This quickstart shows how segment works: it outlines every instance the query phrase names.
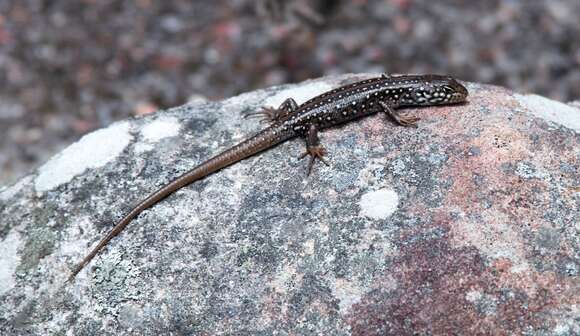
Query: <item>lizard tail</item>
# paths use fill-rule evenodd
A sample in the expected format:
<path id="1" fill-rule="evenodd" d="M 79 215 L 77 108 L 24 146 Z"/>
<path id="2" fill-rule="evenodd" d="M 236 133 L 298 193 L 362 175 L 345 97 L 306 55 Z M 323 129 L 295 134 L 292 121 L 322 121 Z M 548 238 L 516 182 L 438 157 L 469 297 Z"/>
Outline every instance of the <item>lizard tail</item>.
<path id="1" fill-rule="evenodd" d="M 68 279 L 71 283 L 78 273 L 116 236 L 136 217 L 143 211 L 159 202 L 181 188 L 203 178 L 232 164 L 247 158 L 288 139 L 290 136 L 283 136 L 284 132 L 271 128 L 264 130 L 252 137 L 217 155 L 185 173 L 166 185 L 159 189 L 137 205 L 119 221 L 108 233 L 74 269 Z"/>

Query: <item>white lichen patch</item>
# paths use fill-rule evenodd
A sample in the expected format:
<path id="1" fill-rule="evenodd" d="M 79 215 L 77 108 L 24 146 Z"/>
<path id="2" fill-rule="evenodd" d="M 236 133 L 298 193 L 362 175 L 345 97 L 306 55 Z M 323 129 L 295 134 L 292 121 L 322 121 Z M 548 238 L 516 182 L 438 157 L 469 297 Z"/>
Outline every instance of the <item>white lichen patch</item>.
<path id="1" fill-rule="evenodd" d="M 497 310 L 497 303 L 495 299 L 491 296 L 481 292 L 477 290 L 470 290 L 465 295 L 466 300 L 475 305 L 480 312 L 486 315 L 490 316 L 495 314 Z"/>
<path id="2" fill-rule="evenodd" d="M 399 196 L 393 189 L 380 189 L 362 195 L 361 199 L 359 203 L 361 211 L 360 210 L 360 215 L 374 219 L 385 219 L 391 216 L 397 209 L 399 202 Z"/>
<path id="3" fill-rule="evenodd" d="M 398 158 L 392 162 L 391 167 L 392 170 L 394 174 L 401 175 L 407 171 L 406 169 L 406 165 L 404 160 L 400 158 Z"/>
<path id="4" fill-rule="evenodd" d="M 544 180 L 546 180 L 549 176 L 548 172 L 542 168 L 534 167 L 530 163 L 524 162 L 518 162 L 515 172 L 517 175 L 525 179 L 530 179 L 534 178 Z"/>
<path id="5" fill-rule="evenodd" d="M 127 122 L 120 122 L 103 129 L 98 130 L 84 136 L 77 142 L 71 145 L 51 159 L 39 169 L 39 173 L 35 180 L 35 188 L 38 192 L 42 192 L 50 190 L 60 185 L 68 182 L 78 175 L 83 173 L 86 169 L 101 167 L 115 159 L 126 147 L 132 139 L 132 135 L 129 133 L 131 125 Z"/>
<path id="6" fill-rule="evenodd" d="M 365 253 L 371 250 L 371 249 L 381 251 L 384 256 L 393 256 L 397 254 L 397 248 L 394 244 L 388 237 L 388 232 L 384 230 L 378 230 L 371 228 L 365 228 L 360 231 L 361 238 L 358 245 L 356 245 L 356 253 Z"/>
<path id="7" fill-rule="evenodd" d="M 474 290 L 470 290 L 472 291 L 467 292 L 465 296 L 466 300 L 472 303 L 475 303 L 482 298 L 482 294 L 480 291 Z"/>
<path id="8" fill-rule="evenodd" d="M 293 282 L 300 282 L 303 275 L 298 273 L 297 269 L 295 265 L 283 265 L 274 276 L 269 285 L 275 292 L 282 294 L 286 294 L 291 288 Z"/>
<path id="9" fill-rule="evenodd" d="M 60 245 L 59 253 L 64 256 L 68 256 L 75 255 L 79 256 L 86 252 L 89 248 L 89 239 L 93 238 L 97 234 L 92 228 L 94 227 L 91 222 L 90 217 L 81 217 L 72 221 L 72 224 L 67 227 L 63 236 L 63 239 Z M 79 236 L 79 232 L 84 232 L 83 236 Z M 93 245 L 97 245 L 95 241 Z"/>
<path id="10" fill-rule="evenodd" d="M 576 325 L 575 327 L 573 323 L 566 321 L 562 321 L 562 322 L 556 325 L 553 330 L 553 335 L 562 336 L 577 334 L 578 331 L 580 331 L 580 326 Z M 573 334 L 572 332 L 573 328 L 577 330 Z"/>
<path id="11" fill-rule="evenodd" d="M 540 96 L 531 94 L 525 95 L 515 94 L 515 98 L 519 101 L 520 104 L 527 108 L 528 111 L 534 115 L 548 121 L 567 127 L 580 133 L 580 110 L 569 105 Z"/>
<path id="12" fill-rule="evenodd" d="M 134 145 L 134 151 L 137 153 L 143 153 L 151 150 L 155 148 L 154 147 L 151 143 L 143 142 L 139 142 Z"/>
<path id="13" fill-rule="evenodd" d="M 141 136 L 142 134 L 144 140 L 148 142 L 157 142 L 162 139 L 169 137 L 177 136 L 181 128 L 181 125 L 177 119 L 173 117 L 161 117 L 144 126 L 141 131 Z"/>
<path id="14" fill-rule="evenodd" d="M 276 108 L 280 106 L 286 99 L 291 98 L 295 100 L 297 104 L 301 104 L 314 97 L 333 89 L 333 86 L 323 81 L 314 81 L 296 87 L 284 90 L 273 96 L 267 99 L 264 104 L 266 106 L 271 106 Z"/>
<path id="15" fill-rule="evenodd" d="M 347 314 L 351 307 L 355 304 L 360 301 L 365 292 L 357 283 L 340 278 L 332 282 L 331 283 L 331 289 L 334 296 L 339 299 L 339 308 L 342 315 Z"/>
<path id="16" fill-rule="evenodd" d="M 9 187 L 4 187 L 0 188 L 0 200 L 2 201 L 6 201 L 12 198 L 17 194 L 32 180 L 32 176 L 28 176 L 23 178 L 13 185 Z"/>
<path id="17" fill-rule="evenodd" d="M 303 253 L 306 255 L 313 255 L 315 252 L 315 241 L 312 239 L 307 239 L 303 244 Z"/>
<path id="18" fill-rule="evenodd" d="M 452 225 L 453 239 L 458 246 L 474 246 L 483 254 L 492 259 L 509 259 L 512 264 L 510 270 L 511 273 L 520 273 L 529 270 L 530 266 L 526 258 L 525 251 L 525 242 L 518 232 L 513 228 L 505 214 L 492 210 L 481 212 L 481 217 L 476 219 L 467 218 L 463 213 L 457 213 L 460 217 L 459 221 Z"/>
<path id="19" fill-rule="evenodd" d="M 20 259 L 17 252 L 21 242 L 19 234 L 13 230 L 0 242 L 0 295 L 4 294 L 15 286 L 14 273 L 20 261 Z"/>

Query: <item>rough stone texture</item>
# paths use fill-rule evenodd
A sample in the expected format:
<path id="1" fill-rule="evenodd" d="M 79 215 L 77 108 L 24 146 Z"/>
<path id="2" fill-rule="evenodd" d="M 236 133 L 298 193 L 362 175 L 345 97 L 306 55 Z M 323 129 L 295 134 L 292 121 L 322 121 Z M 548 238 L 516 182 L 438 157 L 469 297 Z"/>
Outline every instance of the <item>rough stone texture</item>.
<path id="1" fill-rule="evenodd" d="M 185 188 L 144 213 L 80 274 L 75 283 L 63 285 L 70 269 L 125 211 L 148 193 L 209 156 L 236 143 L 261 126 L 238 116 L 243 111 L 277 103 L 291 96 L 301 101 L 360 75 L 329 78 L 248 93 L 225 101 L 183 106 L 140 119 L 124 121 L 88 135 L 59 154 L 34 173 L 0 192 L 0 334 L 127 334 L 344 335 L 477 334 L 574 335 L 580 333 L 579 293 L 580 109 L 533 95 L 520 95 L 497 87 L 468 84 L 471 95 L 468 105 L 409 110 L 422 118 L 418 128 L 399 128 L 378 115 L 323 133 L 322 140 L 329 151 L 330 168 L 319 164 L 311 177 L 305 179 L 305 163 L 294 158 L 302 151 L 302 140 L 290 141 Z"/>

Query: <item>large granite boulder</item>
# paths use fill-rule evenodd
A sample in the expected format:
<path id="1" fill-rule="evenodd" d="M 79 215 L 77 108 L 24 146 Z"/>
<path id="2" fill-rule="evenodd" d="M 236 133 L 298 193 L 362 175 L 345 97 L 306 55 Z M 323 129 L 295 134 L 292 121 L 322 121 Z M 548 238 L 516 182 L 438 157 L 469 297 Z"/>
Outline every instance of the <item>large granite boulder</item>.
<path id="1" fill-rule="evenodd" d="M 580 173 L 580 109 L 533 95 L 516 94 L 503 88 L 467 83 L 470 94 L 468 105 L 408 110 L 421 118 L 418 128 L 400 128 L 380 114 L 321 133 L 331 166 L 317 165 L 310 177 L 306 177 L 306 163 L 295 158 L 303 151 L 303 141 L 297 138 L 186 187 L 140 215 L 71 283 L 64 283 L 71 269 L 123 214 L 152 191 L 212 155 L 231 146 L 263 127 L 259 123 L 242 119 L 240 114 L 293 97 L 299 102 L 364 75 L 326 78 L 252 92 L 220 102 L 196 103 L 121 122 L 86 135 L 20 182 L 0 192 L 0 334 L 67 335 L 127 334 L 334 335 L 486 334 L 575 335 L 580 333 L 579 229 Z"/>

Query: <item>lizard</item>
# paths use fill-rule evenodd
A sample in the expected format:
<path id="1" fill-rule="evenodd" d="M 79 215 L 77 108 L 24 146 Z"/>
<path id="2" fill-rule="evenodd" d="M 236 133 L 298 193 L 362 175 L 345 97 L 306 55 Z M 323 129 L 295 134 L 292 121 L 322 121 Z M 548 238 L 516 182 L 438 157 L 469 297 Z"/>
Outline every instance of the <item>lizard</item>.
<path id="1" fill-rule="evenodd" d="M 467 101 L 468 90 L 453 77 L 442 75 L 395 75 L 391 76 L 383 75 L 342 86 L 319 95 L 299 105 L 293 98 L 286 99 L 278 108 L 266 107 L 261 110 L 244 113 L 244 117 L 259 117 L 271 124 L 269 126 L 243 141 L 216 155 L 181 175 L 157 190 L 140 202 L 118 221 L 113 227 L 72 271 L 67 281 L 72 281 L 81 270 L 116 236 L 139 214 L 185 186 L 202 179 L 224 168 L 275 146 L 292 138 L 301 137 L 306 140 L 306 149 L 299 159 L 309 156 L 308 176 L 316 159 L 328 165 L 324 157 L 326 152 L 319 139 L 318 131 L 369 115 L 381 112 L 387 115 L 398 125 L 415 127 L 419 118 L 401 114 L 396 109 L 408 107 L 418 107 L 444 105 L 463 103 Z"/>

